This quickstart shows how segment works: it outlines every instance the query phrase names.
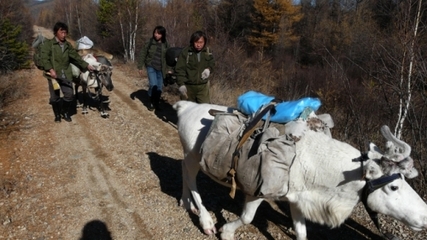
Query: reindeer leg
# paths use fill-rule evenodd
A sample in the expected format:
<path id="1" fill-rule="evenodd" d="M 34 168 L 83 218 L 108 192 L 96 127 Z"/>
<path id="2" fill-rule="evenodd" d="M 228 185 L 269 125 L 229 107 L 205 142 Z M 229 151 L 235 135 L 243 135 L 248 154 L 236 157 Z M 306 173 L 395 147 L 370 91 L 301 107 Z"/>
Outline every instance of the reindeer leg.
<path id="1" fill-rule="evenodd" d="M 83 101 L 82 114 L 88 114 L 87 105 L 87 96 L 88 98 L 87 86 L 82 85 Z"/>
<path id="2" fill-rule="evenodd" d="M 189 206 L 192 212 L 198 214 L 200 224 L 203 229 L 205 234 L 209 235 L 213 235 L 217 232 L 212 217 L 203 204 L 199 193 L 197 188 L 196 179 L 197 174 L 200 168 L 199 162 L 193 153 L 188 153 L 190 154 L 186 154 L 185 158 L 182 163 L 183 179 L 183 198 L 182 198 L 184 205 L 187 209 Z M 197 209 L 194 206 L 188 194 L 190 192 Z"/>
<path id="3" fill-rule="evenodd" d="M 106 118 L 110 117 L 109 116 L 109 113 L 105 111 L 105 107 L 103 102 L 102 99 L 103 101 L 102 89 L 102 85 L 101 85 L 98 92 L 99 109 L 101 116 L 101 117 Z"/>
<path id="4" fill-rule="evenodd" d="M 257 209 L 264 199 L 246 195 L 248 196 L 245 197 L 245 202 L 242 214 L 241 214 L 240 218 L 237 219 L 233 221 L 227 223 L 219 230 L 221 233 L 221 239 L 226 240 L 233 240 L 236 229 L 243 225 L 251 223 L 255 215 Z"/>
<path id="5" fill-rule="evenodd" d="M 78 89 L 80 85 L 81 84 L 75 83 L 75 90 L 74 88 L 75 92 L 76 102 L 76 107 L 78 108 L 82 107 L 82 102 L 81 104 L 78 92 Z"/>
<path id="6" fill-rule="evenodd" d="M 290 206 L 291 214 L 295 231 L 296 237 L 297 240 L 307 240 L 306 224 L 305 219 L 301 211 L 298 207 L 296 203 L 289 202 Z"/>
<path id="7" fill-rule="evenodd" d="M 109 116 L 109 113 L 105 111 L 104 105 L 101 100 L 99 103 L 99 105 L 101 117 L 106 118 L 110 117 Z"/>

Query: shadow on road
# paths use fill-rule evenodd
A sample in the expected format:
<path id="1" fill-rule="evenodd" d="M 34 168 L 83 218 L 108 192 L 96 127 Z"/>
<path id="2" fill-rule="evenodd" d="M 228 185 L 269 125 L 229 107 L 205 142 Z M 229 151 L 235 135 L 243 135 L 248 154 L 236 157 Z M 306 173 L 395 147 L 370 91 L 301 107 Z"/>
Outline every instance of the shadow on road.
<path id="1" fill-rule="evenodd" d="M 95 240 L 93 239 L 100 240 L 111 240 L 113 239 L 110 232 L 107 227 L 105 223 L 99 220 L 93 220 L 87 223 L 86 223 L 82 231 L 82 235 L 80 239 L 78 240 Z"/>
<path id="2" fill-rule="evenodd" d="M 174 124 L 175 126 L 177 123 L 177 116 L 176 112 L 172 107 L 172 105 L 162 99 L 160 101 L 161 110 L 154 110 L 155 115 L 160 119 L 165 122 Z M 148 94 L 147 90 L 141 89 L 130 94 L 130 98 L 133 100 L 137 99 L 147 108 L 147 110 L 150 105 L 150 98 Z"/>

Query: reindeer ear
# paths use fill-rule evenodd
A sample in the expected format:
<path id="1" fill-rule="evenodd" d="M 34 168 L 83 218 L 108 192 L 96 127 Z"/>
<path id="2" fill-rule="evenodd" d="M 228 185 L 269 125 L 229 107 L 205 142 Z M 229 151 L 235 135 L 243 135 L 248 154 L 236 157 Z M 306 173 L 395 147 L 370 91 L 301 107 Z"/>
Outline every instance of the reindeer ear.
<path id="1" fill-rule="evenodd" d="M 397 163 L 397 167 L 398 167 L 400 173 L 402 173 L 406 178 L 410 179 L 418 176 L 418 172 L 414 167 L 413 159 L 410 157 L 409 157 L 404 160 Z"/>
<path id="2" fill-rule="evenodd" d="M 328 128 L 333 128 L 334 126 L 334 122 L 330 114 L 321 114 L 317 116 L 319 117 L 318 118 L 323 121 Z"/>
<path id="3" fill-rule="evenodd" d="M 383 153 L 374 143 L 370 143 L 369 145 L 368 158 L 371 159 L 381 159 L 383 155 Z"/>
<path id="4" fill-rule="evenodd" d="M 380 166 L 374 161 L 372 160 L 368 160 L 364 167 L 364 174 L 367 179 L 376 179 L 382 176 L 383 174 L 383 173 Z"/>

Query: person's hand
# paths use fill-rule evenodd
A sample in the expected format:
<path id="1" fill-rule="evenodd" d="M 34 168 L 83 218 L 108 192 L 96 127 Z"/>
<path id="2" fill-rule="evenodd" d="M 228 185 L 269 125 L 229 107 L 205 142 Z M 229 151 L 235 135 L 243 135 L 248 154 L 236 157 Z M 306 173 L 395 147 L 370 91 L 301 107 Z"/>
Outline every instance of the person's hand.
<path id="1" fill-rule="evenodd" d="M 207 68 L 202 72 L 201 77 L 203 80 L 204 80 L 208 78 L 210 74 L 210 70 Z"/>
<path id="2" fill-rule="evenodd" d="M 140 76 L 143 76 L 144 70 L 140 69 L 141 70 L 138 70 Z"/>
<path id="3" fill-rule="evenodd" d="M 90 71 L 95 71 L 96 70 L 95 67 L 90 64 L 88 64 L 87 69 Z"/>
<path id="4" fill-rule="evenodd" d="M 51 69 L 47 72 L 50 73 L 47 75 L 51 75 L 49 76 L 55 79 L 57 78 L 57 75 L 55 70 L 53 69 Z"/>
<path id="5" fill-rule="evenodd" d="M 182 98 L 184 99 L 188 99 L 187 93 L 187 89 L 185 85 L 183 85 L 179 87 L 179 91 L 181 95 Z"/>

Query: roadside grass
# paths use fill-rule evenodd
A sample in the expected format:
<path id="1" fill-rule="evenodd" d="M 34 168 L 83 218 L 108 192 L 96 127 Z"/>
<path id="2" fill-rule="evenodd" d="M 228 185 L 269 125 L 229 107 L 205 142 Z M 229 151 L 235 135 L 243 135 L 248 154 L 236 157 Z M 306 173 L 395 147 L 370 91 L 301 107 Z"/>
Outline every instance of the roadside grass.
<path id="1" fill-rule="evenodd" d="M 18 71 L 14 71 L 13 73 L 2 75 L 0 75 L 0 115 L 3 114 L 4 107 L 20 99 L 25 97 L 28 93 L 28 82 L 31 76 L 31 70 L 22 70 Z"/>

